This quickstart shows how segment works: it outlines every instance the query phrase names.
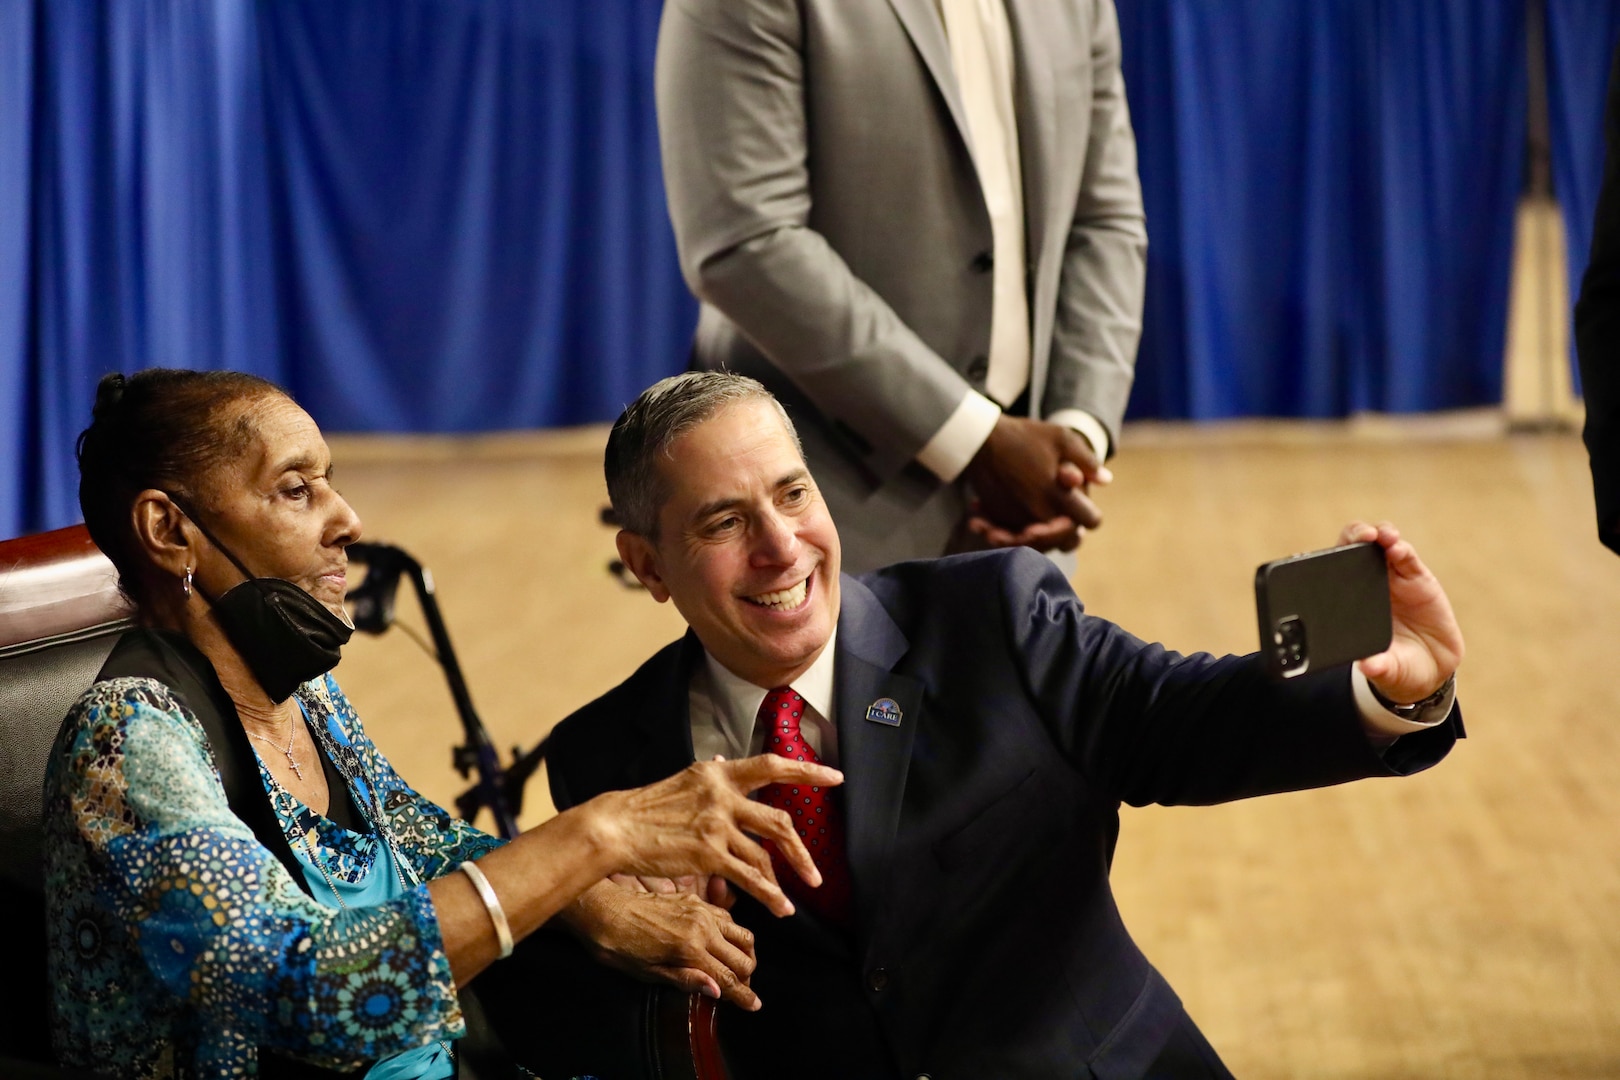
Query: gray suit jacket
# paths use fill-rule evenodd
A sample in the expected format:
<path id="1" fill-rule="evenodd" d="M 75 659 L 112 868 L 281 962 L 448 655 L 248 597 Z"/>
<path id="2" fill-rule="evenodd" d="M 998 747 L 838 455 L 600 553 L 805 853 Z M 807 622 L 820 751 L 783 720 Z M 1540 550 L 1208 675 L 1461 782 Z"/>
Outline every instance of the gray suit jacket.
<path id="1" fill-rule="evenodd" d="M 846 568 L 857 570 L 902 556 L 938 554 L 962 510 L 961 496 L 913 463 L 914 456 L 986 374 L 992 295 L 990 220 L 968 147 L 967 129 L 936 0 L 667 0 L 658 47 L 657 96 L 665 178 L 683 273 L 704 304 L 693 354 L 699 367 L 729 367 L 761 378 L 790 406 L 845 542 Z M 1134 144 L 1121 77 L 1118 28 L 1112 0 L 1004 0 L 1013 32 L 1033 351 L 1030 409 L 1035 416 L 1078 407 L 1098 418 L 1116 439 L 1130 388 L 1140 326 L 1146 239 Z"/>

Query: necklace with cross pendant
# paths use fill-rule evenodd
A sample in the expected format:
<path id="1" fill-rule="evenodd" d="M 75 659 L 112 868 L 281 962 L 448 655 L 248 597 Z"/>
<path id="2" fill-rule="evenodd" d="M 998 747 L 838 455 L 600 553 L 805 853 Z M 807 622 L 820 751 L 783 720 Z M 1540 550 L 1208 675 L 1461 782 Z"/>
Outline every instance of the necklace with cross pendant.
<path id="1" fill-rule="evenodd" d="M 284 748 L 269 738 L 251 731 L 247 732 L 251 737 L 259 740 L 273 747 L 285 755 L 290 766 L 299 780 L 303 780 L 301 767 L 294 757 L 292 748 L 296 738 L 296 728 L 290 717 L 288 732 L 289 736 L 287 744 Z"/>

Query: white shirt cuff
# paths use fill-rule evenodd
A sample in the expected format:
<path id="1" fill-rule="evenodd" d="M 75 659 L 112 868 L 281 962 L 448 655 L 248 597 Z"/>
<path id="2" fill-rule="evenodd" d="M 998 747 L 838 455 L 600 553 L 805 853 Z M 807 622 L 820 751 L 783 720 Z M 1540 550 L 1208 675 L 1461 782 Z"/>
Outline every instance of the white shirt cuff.
<path id="1" fill-rule="evenodd" d="M 1110 441 L 1107 430 L 1102 423 L 1090 414 L 1080 409 L 1069 408 L 1058 410 L 1046 417 L 1046 421 L 1073 429 L 1087 439 L 1100 461 L 1105 461 L 1109 455 Z"/>
<path id="2" fill-rule="evenodd" d="M 970 389 L 954 412 L 917 453 L 916 460 L 946 483 L 955 481 L 986 441 L 1002 413 L 1000 407 L 983 394 Z"/>
<path id="3" fill-rule="evenodd" d="M 1351 665 L 1351 674 L 1353 692 L 1364 726 L 1370 737 L 1382 740 L 1392 740 L 1397 737 L 1437 726 L 1446 721 L 1455 707 L 1455 697 L 1446 713 L 1437 719 L 1427 723 L 1406 720 L 1391 712 L 1377 701 L 1366 677 L 1357 665 Z"/>

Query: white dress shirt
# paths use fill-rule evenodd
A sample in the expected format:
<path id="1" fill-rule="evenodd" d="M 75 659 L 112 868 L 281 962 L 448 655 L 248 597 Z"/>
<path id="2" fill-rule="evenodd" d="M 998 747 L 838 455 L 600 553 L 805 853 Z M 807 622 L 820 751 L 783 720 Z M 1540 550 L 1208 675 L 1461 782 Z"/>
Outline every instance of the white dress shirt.
<path id="1" fill-rule="evenodd" d="M 985 394 L 970 389 L 955 411 L 917 454 L 918 461 L 946 482 L 955 481 L 987 438 L 1004 408 L 1015 402 L 1028 385 L 1031 371 L 1031 333 L 1026 278 L 1025 222 L 1021 165 L 1015 104 L 1015 57 L 1010 26 L 1002 0 L 936 0 L 949 42 L 952 64 L 968 125 L 967 136 L 992 226 L 992 318 Z M 1108 455 L 1109 439 L 1103 424 L 1081 409 L 1063 409 L 1046 418 L 1080 432 L 1102 459 Z"/>
<path id="2" fill-rule="evenodd" d="M 695 671 L 689 685 L 690 722 L 695 761 L 708 761 L 719 755 L 731 760 L 763 752 L 766 731 L 756 729 L 757 713 L 768 692 L 734 674 L 705 652 L 705 663 Z M 805 673 L 791 684 L 807 706 L 801 719 L 801 731 L 823 764 L 838 767 L 837 729 L 833 719 L 833 687 L 836 629 L 821 653 Z"/>

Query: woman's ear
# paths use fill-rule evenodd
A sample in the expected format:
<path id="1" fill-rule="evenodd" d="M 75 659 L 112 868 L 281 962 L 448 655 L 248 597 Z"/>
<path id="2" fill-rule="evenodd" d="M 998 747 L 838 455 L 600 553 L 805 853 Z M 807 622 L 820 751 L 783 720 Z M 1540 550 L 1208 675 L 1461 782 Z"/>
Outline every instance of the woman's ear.
<path id="1" fill-rule="evenodd" d="M 131 522 L 137 545 L 151 563 L 165 573 L 178 577 L 183 576 L 188 568 L 196 568 L 197 558 L 194 543 L 195 527 L 167 494 L 159 489 L 147 489 L 137 495 L 131 510 Z"/>

